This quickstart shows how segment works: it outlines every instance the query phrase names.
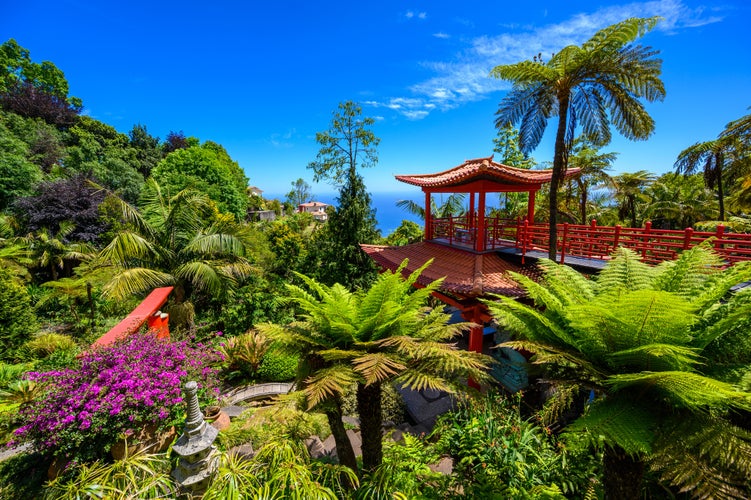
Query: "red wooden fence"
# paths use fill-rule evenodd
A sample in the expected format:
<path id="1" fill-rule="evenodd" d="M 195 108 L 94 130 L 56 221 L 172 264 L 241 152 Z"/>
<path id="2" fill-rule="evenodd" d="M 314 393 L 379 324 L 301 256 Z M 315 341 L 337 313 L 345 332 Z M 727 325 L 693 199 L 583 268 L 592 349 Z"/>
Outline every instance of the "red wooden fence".
<path id="1" fill-rule="evenodd" d="M 693 247 L 711 238 L 713 248 L 730 264 L 740 261 L 751 260 L 751 234 L 735 233 L 726 233 L 724 225 L 719 225 L 714 232 L 696 231 L 690 227 L 684 230 L 669 230 L 653 229 L 650 222 L 646 223 L 644 228 L 628 228 L 620 226 L 598 226 L 593 219 L 591 225 L 559 224 L 556 245 L 560 263 L 565 263 L 566 256 L 600 259 L 608 259 L 615 249 L 621 246 L 631 249 L 640 254 L 645 262 L 655 264 L 676 258 L 679 252 Z M 527 252 L 534 250 L 549 251 L 549 226 L 545 224 L 530 225 L 525 221 L 518 224 L 516 245 L 522 252 L 523 257 Z"/>

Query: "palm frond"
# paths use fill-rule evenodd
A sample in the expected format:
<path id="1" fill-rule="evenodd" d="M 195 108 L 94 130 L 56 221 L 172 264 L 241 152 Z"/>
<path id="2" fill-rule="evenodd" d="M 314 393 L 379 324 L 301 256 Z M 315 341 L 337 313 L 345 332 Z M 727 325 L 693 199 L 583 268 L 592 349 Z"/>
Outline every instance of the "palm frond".
<path id="1" fill-rule="evenodd" d="M 125 269 L 114 275 L 110 281 L 103 288 L 103 295 L 112 297 L 116 299 L 120 299 L 139 294 L 157 287 L 175 285 L 175 278 L 170 274 L 146 268 L 132 268 Z"/>
<path id="2" fill-rule="evenodd" d="M 120 267 L 128 267 L 132 261 L 149 261 L 154 259 L 157 255 L 157 251 L 153 243 L 148 239 L 137 233 L 126 230 L 121 230 L 113 239 L 99 254 L 98 259 L 100 261 L 110 263 Z"/>

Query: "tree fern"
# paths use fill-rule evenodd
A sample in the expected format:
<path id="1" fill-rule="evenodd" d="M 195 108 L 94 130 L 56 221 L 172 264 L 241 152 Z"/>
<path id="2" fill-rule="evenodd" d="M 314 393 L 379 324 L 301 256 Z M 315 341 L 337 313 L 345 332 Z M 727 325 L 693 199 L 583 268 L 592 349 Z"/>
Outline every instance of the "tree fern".
<path id="1" fill-rule="evenodd" d="M 729 415 L 751 413 L 751 393 L 740 390 L 737 385 L 751 367 L 751 291 L 729 292 L 734 285 L 748 279 L 749 268 L 743 265 L 722 270 L 718 257 L 705 248 L 685 252 L 675 263 L 654 268 L 644 265 L 634 252 L 620 248 L 590 288 L 588 282 L 572 286 L 565 282 L 566 272 L 553 263 L 544 263 L 542 283 L 519 280 L 543 310 L 500 297 L 486 303 L 499 324 L 510 330 L 515 339 L 502 345 L 532 352 L 531 364 L 544 368 L 544 379 L 563 388 L 551 407 L 563 408 L 573 387 L 591 389 L 595 398 L 586 413 L 566 428 L 566 432 L 587 432 L 595 442 L 603 441 L 613 452 L 608 454 L 605 485 L 623 472 L 617 469 L 624 449 L 636 466 L 643 460 L 659 473 L 663 481 L 703 498 L 733 498 L 739 492 L 750 495 L 749 485 L 740 481 L 748 465 L 746 436 L 739 430 L 728 431 Z M 683 438 L 675 435 L 669 443 L 657 438 L 678 424 L 712 427 L 715 423 L 737 456 L 712 443 L 699 446 L 698 430 Z M 563 303 L 564 289 L 570 294 Z M 681 472 L 682 460 L 687 468 Z"/>
<path id="2" fill-rule="evenodd" d="M 658 424 L 658 416 L 648 409 L 621 399 L 602 399 L 591 405 L 585 414 L 579 418 L 567 428 L 568 432 L 586 432 L 592 437 L 604 436 L 607 446 L 618 446 L 630 455 L 637 456 L 651 453 L 654 434 Z"/>
<path id="3" fill-rule="evenodd" d="M 617 294 L 627 291 L 632 291 L 652 288 L 652 282 L 655 272 L 653 268 L 642 262 L 639 256 L 633 251 L 624 247 L 619 247 L 614 254 L 614 258 L 597 277 L 597 286 L 598 294 Z"/>

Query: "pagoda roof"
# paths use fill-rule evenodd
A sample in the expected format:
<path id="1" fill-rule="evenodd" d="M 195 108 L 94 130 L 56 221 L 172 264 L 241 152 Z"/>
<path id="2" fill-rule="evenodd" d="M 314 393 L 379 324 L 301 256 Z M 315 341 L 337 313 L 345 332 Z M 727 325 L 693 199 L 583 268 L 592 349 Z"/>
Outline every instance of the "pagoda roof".
<path id="1" fill-rule="evenodd" d="M 405 175 L 395 175 L 396 179 L 403 182 L 424 188 L 441 188 L 464 185 L 475 181 L 482 180 L 496 182 L 501 185 L 507 186 L 511 185 L 537 187 L 544 183 L 549 183 L 552 178 L 553 169 L 539 170 L 533 170 L 516 168 L 493 161 L 493 154 L 489 157 L 467 160 L 459 166 L 442 172 L 431 174 Z M 579 174 L 580 168 L 569 168 L 565 173 L 564 178 Z"/>
<path id="2" fill-rule="evenodd" d="M 529 276 L 534 279 L 539 278 L 539 272 L 535 266 L 520 266 L 505 260 L 496 253 L 479 254 L 443 245 L 425 242 L 402 246 L 361 245 L 362 249 L 378 264 L 385 269 L 396 270 L 404 259 L 410 259 L 404 272 L 407 276 L 432 258 L 434 262 L 418 277 L 417 283 L 424 286 L 440 278 L 445 278 L 441 286 L 441 291 L 454 293 L 467 297 L 475 297 L 490 293 L 513 297 L 518 297 L 526 295 L 525 291 L 508 275 L 509 270 Z"/>

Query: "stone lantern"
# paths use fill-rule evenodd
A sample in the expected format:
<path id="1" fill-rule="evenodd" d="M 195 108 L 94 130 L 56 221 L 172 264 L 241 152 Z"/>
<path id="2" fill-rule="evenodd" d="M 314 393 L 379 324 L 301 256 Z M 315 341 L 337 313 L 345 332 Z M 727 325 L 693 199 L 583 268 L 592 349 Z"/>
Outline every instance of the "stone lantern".
<path id="1" fill-rule="evenodd" d="M 218 434 L 218 430 L 205 422 L 203 414 L 200 410 L 197 395 L 197 382 L 191 380 L 185 384 L 183 391 L 188 408 L 184 431 L 177 441 L 173 446 L 173 450 L 179 457 L 178 464 L 171 474 L 183 491 L 192 495 L 200 495 L 208 486 L 210 481 L 218 466 L 218 453 L 216 448 L 213 444 Z"/>

